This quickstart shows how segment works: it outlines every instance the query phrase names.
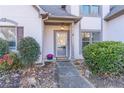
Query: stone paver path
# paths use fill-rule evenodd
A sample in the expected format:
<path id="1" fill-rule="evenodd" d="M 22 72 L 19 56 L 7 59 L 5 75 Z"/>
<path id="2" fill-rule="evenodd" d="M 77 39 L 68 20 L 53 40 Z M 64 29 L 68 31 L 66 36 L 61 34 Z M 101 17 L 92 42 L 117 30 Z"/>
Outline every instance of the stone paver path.
<path id="1" fill-rule="evenodd" d="M 88 80 L 81 76 L 77 70 L 72 64 L 71 62 L 57 62 L 57 68 L 58 82 L 58 86 L 61 88 L 92 88 L 93 86 Z"/>

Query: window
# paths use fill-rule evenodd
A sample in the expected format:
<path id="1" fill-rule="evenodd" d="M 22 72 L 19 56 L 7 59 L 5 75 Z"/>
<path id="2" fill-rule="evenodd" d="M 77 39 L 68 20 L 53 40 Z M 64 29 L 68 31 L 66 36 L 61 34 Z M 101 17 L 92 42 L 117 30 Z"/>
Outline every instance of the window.
<path id="1" fill-rule="evenodd" d="M 88 16 L 90 13 L 90 6 L 88 5 L 85 5 L 81 6 L 81 11 L 83 15 Z"/>
<path id="2" fill-rule="evenodd" d="M 8 41 L 9 44 L 9 48 L 12 49 L 16 49 L 16 37 L 17 39 L 16 35 L 17 37 L 16 32 L 16 28 L 14 27 L 6 27 L 2 26 L 4 27 L 0 27 L 0 38 L 1 38 Z"/>
<path id="3" fill-rule="evenodd" d="M 91 15 L 94 16 L 99 16 L 99 6 L 97 6 L 93 5 L 92 7 L 91 5 Z"/>
<path id="4" fill-rule="evenodd" d="M 82 35 L 82 43 L 83 47 L 89 44 L 96 43 L 94 42 L 99 42 L 100 40 L 100 32 L 83 32 Z"/>
<path id="5" fill-rule="evenodd" d="M 92 42 L 99 42 L 100 40 L 100 32 L 92 32 Z"/>
<path id="6" fill-rule="evenodd" d="M 86 32 L 84 32 L 82 33 L 82 37 L 83 45 L 82 43 L 83 47 L 89 44 L 90 42 L 90 33 Z"/>
<path id="7" fill-rule="evenodd" d="M 96 5 L 82 5 L 81 8 L 81 14 L 83 14 L 85 16 L 99 16 L 100 14 L 100 6 Z"/>

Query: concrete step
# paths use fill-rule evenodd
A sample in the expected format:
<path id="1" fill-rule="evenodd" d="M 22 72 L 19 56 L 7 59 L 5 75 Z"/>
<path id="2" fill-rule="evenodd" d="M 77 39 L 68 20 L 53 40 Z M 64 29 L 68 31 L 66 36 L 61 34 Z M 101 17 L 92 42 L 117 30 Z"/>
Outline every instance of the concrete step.
<path id="1" fill-rule="evenodd" d="M 69 62 L 70 60 L 66 57 L 57 57 L 56 60 L 58 62 Z"/>
<path id="2" fill-rule="evenodd" d="M 55 61 L 59 62 L 69 62 L 71 60 L 62 60 L 61 61 L 60 59 Z"/>

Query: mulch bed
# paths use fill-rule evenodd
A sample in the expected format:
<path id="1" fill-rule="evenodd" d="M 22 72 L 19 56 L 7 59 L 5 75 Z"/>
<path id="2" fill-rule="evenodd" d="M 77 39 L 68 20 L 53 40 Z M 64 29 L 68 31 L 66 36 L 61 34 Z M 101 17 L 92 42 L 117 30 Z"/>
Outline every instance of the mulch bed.
<path id="1" fill-rule="evenodd" d="M 22 71 L 20 70 L 10 70 L 12 71 L 0 72 L 0 88 L 15 88 L 19 87 L 21 78 Z"/>
<path id="2" fill-rule="evenodd" d="M 49 63 L 51 64 L 48 64 L 44 66 L 36 65 L 32 67 L 25 69 L 22 70 L 18 69 L 19 70 L 13 70 L 5 72 L 0 72 L 0 87 L 3 88 L 21 88 L 19 87 L 24 88 L 55 88 L 57 87 L 57 83 L 55 79 L 56 64 Z"/>
<path id="3" fill-rule="evenodd" d="M 108 77 L 98 76 L 91 74 L 90 73 L 89 77 L 85 76 L 87 75 L 85 74 L 87 69 L 88 69 L 85 63 L 84 62 L 76 61 L 75 60 L 74 64 L 76 68 L 77 68 L 81 75 L 87 78 L 94 86 L 94 87 L 99 88 L 124 88 L 124 75 L 119 77 L 113 77 L 115 76 L 111 77 Z"/>

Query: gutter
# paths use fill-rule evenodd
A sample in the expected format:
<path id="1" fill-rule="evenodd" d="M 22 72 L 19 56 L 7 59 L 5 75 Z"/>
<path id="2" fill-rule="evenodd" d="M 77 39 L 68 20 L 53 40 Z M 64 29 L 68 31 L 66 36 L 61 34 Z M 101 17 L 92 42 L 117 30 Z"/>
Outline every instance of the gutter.
<path id="1" fill-rule="evenodd" d="M 42 16 L 43 21 L 47 20 L 48 18 L 49 13 L 47 12 L 46 12 L 39 7 L 39 5 L 32 5 L 38 12 L 40 16 Z"/>
<path id="2" fill-rule="evenodd" d="M 105 21 L 109 21 L 120 16 L 124 14 L 124 9 L 122 10 L 117 12 L 112 15 L 108 16 L 107 15 L 104 19 Z"/>
<path id="3" fill-rule="evenodd" d="M 48 18 L 49 14 L 47 13 L 45 14 L 41 14 L 43 21 L 48 20 Z"/>
<path id="4" fill-rule="evenodd" d="M 79 21 L 81 21 L 79 20 L 83 17 L 79 17 L 73 16 L 75 17 L 71 16 L 49 16 L 48 14 L 48 19 L 52 19 L 65 20 L 72 20 L 76 23 Z"/>

